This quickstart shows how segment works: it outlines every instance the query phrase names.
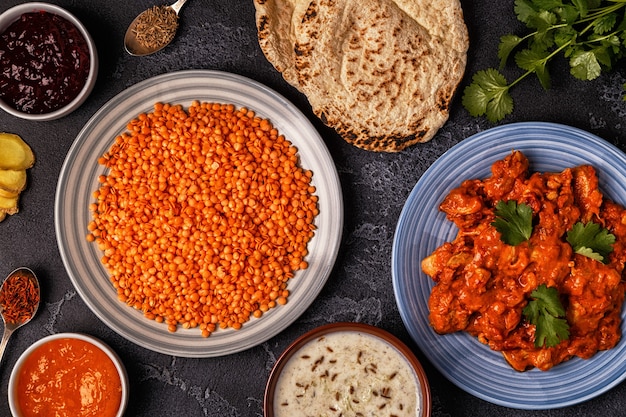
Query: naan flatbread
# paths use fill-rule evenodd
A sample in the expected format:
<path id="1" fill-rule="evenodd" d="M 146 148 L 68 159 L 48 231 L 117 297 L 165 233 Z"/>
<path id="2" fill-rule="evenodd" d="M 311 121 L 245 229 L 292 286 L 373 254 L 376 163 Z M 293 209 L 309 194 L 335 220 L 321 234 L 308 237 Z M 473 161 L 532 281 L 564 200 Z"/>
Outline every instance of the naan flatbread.
<path id="1" fill-rule="evenodd" d="M 416 143 L 429 141 L 448 119 L 450 102 L 464 74 L 469 43 L 467 30 L 459 0 L 255 0 L 257 26 L 260 46 L 267 58 L 289 83 L 306 95 L 315 114 L 326 124 L 334 128 L 346 141 L 366 150 L 396 152 Z"/>

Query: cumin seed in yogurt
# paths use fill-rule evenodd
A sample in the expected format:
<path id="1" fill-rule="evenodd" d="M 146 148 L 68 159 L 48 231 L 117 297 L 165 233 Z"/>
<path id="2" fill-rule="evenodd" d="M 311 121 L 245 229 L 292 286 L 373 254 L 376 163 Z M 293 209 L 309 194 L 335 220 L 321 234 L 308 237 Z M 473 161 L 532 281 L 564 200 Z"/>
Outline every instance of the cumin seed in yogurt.
<path id="1" fill-rule="evenodd" d="M 422 415 L 422 400 L 419 380 L 414 370 L 401 352 L 381 338 L 366 332 L 346 330 L 324 334 L 306 343 L 290 357 L 283 367 L 274 392 L 273 409 L 275 417 L 318 416 L 367 417 L 398 416 L 414 417 Z"/>

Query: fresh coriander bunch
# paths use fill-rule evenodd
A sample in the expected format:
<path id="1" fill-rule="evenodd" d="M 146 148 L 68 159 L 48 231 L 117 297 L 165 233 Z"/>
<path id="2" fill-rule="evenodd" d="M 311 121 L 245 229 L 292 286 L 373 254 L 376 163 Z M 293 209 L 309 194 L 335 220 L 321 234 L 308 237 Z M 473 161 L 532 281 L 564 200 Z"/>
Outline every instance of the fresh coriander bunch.
<path id="1" fill-rule="evenodd" d="M 510 84 L 498 69 L 491 68 L 479 71 L 473 76 L 471 84 L 466 87 L 462 99 L 463 105 L 473 117 L 485 115 L 490 122 L 497 122 L 513 112 L 513 100 L 509 92 L 511 88 L 530 75 L 534 73 L 545 90 L 549 89 L 551 85 L 548 63 L 559 54 L 569 60 L 571 74 L 576 78 L 582 80 L 594 80 L 604 71 L 610 71 L 615 63 L 626 54 L 626 0 L 516 0 L 514 8 L 517 18 L 527 26 L 529 33 L 524 36 L 509 34 L 501 37 L 498 52 L 501 70 L 506 64 L 513 53 L 515 64 L 525 72 Z"/>

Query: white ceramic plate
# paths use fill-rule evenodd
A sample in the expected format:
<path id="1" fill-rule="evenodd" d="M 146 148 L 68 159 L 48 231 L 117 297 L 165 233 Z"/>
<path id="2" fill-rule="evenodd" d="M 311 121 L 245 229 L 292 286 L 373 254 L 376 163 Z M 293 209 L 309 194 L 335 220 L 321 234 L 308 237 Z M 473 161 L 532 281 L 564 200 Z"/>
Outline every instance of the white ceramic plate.
<path id="1" fill-rule="evenodd" d="M 465 179 L 489 177 L 492 163 L 504 158 L 514 149 L 522 151 L 529 158 L 531 171 L 556 171 L 582 164 L 592 164 L 598 172 L 600 188 L 606 197 L 626 206 L 626 156 L 620 150 L 594 135 L 568 126 L 546 123 L 515 123 L 487 130 L 464 140 L 445 153 L 423 174 L 408 198 L 399 219 L 393 242 L 392 265 L 393 288 L 402 319 L 410 334 L 424 354 L 445 377 L 462 389 L 484 400 L 507 407 L 523 409 L 546 409 L 564 407 L 588 400 L 614 387 L 626 377 L 626 340 L 622 340 L 615 349 L 596 354 L 590 360 L 573 359 L 544 372 L 535 369 L 522 373 L 514 371 L 505 361 L 500 353 L 491 350 L 466 333 L 458 333 L 442 336 L 435 333 L 429 325 L 427 302 L 434 282 L 421 271 L 420 261 L 446 241 L 454 240 L 458 229 L 437 209 L 443 197 Z M 626 325 L 623 320 L 622 332 Z"/>
<path id="2" fill-rule="evenodd" d="M 56 192 L 55 223 L 58 244 L 64 265 L 77 291 L 88 306 L 100 319 L 120 335 L 141 346 L 162 353 L 185 357 L 207 357 L 231 354 L 257 345 L 276 335 L 299 317 L 311 304 L 324 286 L 336 259 L 343 226 L 343 202 L 340 184 L 334 163 L 321 137 L 308 120 L 296 107 L 271 89 L 245 77 L 217 71 L 193 70 L 161 75 L 136 84 L 114 97 L 93 116 L 81 131 L 70 149 L 62 168 Z M 92 201 L 92 192 L 98 188 L 97 176 L 105 173 L 105 169 L 96 160 L 109 149 L 116 136 L 125 131 L 127 123 L 140 113 L 151 111 L 155 102 L 189 105 L 193 100 L 228 103 L 254 110 L 259 116 L 270 119 L 276 128 L 298 148 L 302 166 L 314 173 L 312 181 L 319 199 L 319 214 L 315 221 L 317 228 L 315 235 L 309 243 L 308 270 L 298 271 L 287 287 L 291 292 L 288 304 L 270 310 L 262 318 L 249 321 L 239 330 L 218 330 L 208 338 L 202 338 L 198 329 L 180 329 L 174 333 L 168 332 L 167 326 L 145 319 L 141 313 L 119 301 L 104 266 L 100 263 L 101 253 L 96 246 L 86 241 L 86 227 L 91 218 L 88 207 Z"/>

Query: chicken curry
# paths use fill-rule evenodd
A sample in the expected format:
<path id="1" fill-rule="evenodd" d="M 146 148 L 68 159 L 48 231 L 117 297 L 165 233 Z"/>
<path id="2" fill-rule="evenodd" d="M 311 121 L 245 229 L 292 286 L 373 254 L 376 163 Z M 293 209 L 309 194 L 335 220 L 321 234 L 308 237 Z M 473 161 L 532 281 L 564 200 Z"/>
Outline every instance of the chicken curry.
<path id="1" fill-rule="evenodd" d="M 505 158 L 494 163 L 489 178 L 467 180 L 447 195 L 438 208 L 459 228 L 454 241 L 444 243 L 422 261 L 422 270 L 435 281 L 429 300 L 429 323 L 438 334 L 466 331 L 494 350 L 499 351 L 515 370 L 524 371 L 535 367 L 544 371 L 573 357 L 589 358 L 597 352 L 615 347 L 621 336 L 621 315 L 625 286 L 622 276 L 626 259 L 626 211 L 619 205 L 604 198 L 598 187 L 598 177 L 593 166 L 583 165 L 552 173 L 529 173 L 529 160 L 521 151 L 514 151 Z M 539 344 L 539 325 L 547 326 L 545 322 L 534 324 L 526 314 L 537 289 L 541 287 L 554 289 L 565 313 L 561 319 L 567 327 L 566 335 L 552 344 Z M 527 240 L 515 245 L 505 243 L 501 232 L 496 226 L 498 202 L 514 202 L 532 209 L 532 232 Z M 596 225 L 604 231 L 604 236 L 613 236 L 610 252 L 605 257 L 589 256 L 589 247 L 578 251 L 568 240 L 568 234 L 578 223 Z"/>

